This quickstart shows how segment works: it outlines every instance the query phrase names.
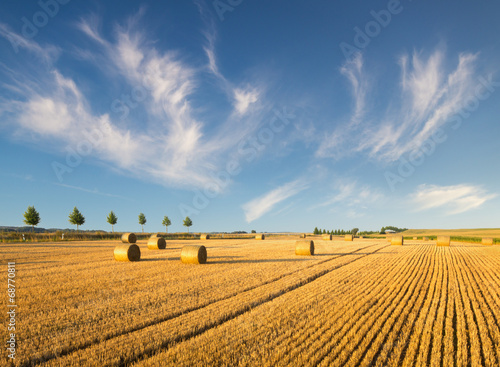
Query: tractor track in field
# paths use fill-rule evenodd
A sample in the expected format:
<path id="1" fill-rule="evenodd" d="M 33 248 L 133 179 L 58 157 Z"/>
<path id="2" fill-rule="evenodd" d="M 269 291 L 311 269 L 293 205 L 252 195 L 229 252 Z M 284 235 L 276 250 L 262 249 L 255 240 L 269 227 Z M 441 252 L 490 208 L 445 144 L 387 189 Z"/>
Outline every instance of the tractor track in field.
<path id="1" fill-rule="evenodd" d="M 144 351 L 129 357 L 121 357 L 118 362 L 114 361 L 113 365 L 120 365 L 124 366 L 148 357 L 159 352 L 163 349 L 168 348 L 180 342 L 190 339 L 239 316 L 261 305 L 271 301 L 293 290 L 301 287 L 336 269 L 350 264 L 366 256 L 374 254 L 390 246 L 389 244 L 383 246 L 373 252 L 358 254 L 362 251 L 372 247 L 381 246 L 380 242 L 345 253 L 332 254 L 332 257 L 314 263 L 303 268 L 286 273 L 267 281 L 221 298 L 168 316 L 115 334 L 111 334 L 100 339 L 95 339 L 81 345 L 61 351 L 57 355 L 53 353 L 49 353 L 37 358 L 22 363 L 21 366 L 28 366 L 45 364 L 47 363 L 57 365 L 60 358 L 71 359 L 71 354 L 78 354 L 88 349 L 120 339 L 139 331 L 154 327 L 166 322 L 171 321 L 186 315 L 229 300 L 245 293 L 250 292 L 297 274 L 349 255 L 361 255 L 346 263 L 320 271 L 297 283 L 288 286 L 278 292 L 258 301 L 248 303 L 239 309 L 189 332 L 180 334 L 163 342 L 153 350 L 146 348 Z"/>
<path id="2" fill-rule="evenodd" d="M 355 366 L 409 366 L 422 365 L 447 366 L 500 366 L 499 353 L 500 335 L 498 307 L 500 300 L 499 288 L 498 261 L 487 252 L 471 247 L 438 248 L 423 245 L 421 249 L 394 249 L 393 253 L 403 254 L 374 269 L 370 266 L 363 270 L 364 264 L 379 262 L 379 256 L 369 257 L 355 265 L 330 274 L 296 292 L 287 292 L 278 304 L 282 305 L 279 313 L 272 312 L 274 304 L 267 304 L 260 308 L 216 328 L 212 328 L 202 335 L 154 352 L 150 359 L 146 354 L 136 360 L 134 366 L 159 366 L 165 363 L 187 366 L 196 358 L 210 366 L 222 361 L 237 365 L 239 360 L 252 365 L 280 366 L 291 365 L 318 366 L 342 365 Z M 350 294 L 342 279 L 354 279 L 357 271 L 365 273 L 362 279 L 351 284 L 356 293 Z M 248 325 L 250 334 L 241 333 L 239 325 Z M 311 307 L 314 295 L 319 296 Z M 267 314 L 270 318 L 259 323 Z"/>
<path id="3" fill-rule="evenodd" d="M 370 320 L 380 320 L 376 327 L 379 331 L 388 322 L 393 310 L 401 304 L 407 297 L 411 297 L 417 289 L 421 291 L 422 283 L 419 281 L 428 277 L 430 272 L 418 272 L 422 265 L 431 261 L 423 250 L 420 258 L 411 265 L 410 270 L 401 279 L 397 279 L 398 287 L 394 286 L 392 290 L 380 300 L 378 306 L 365 315 L 363 315 L 356 320 L 353 320 L 356 333 L 361 336 L 358 339 L 344 342 L 345 336 L 341 337 L 339 346 L 332 344 L 323 352 L 318 361 L 318 365 L 327 365 L 334 361 L 335 363 L 352 364 L 353 355 L 341 355 L 344 350 L 350 350 L 352 354 L 359 349 L 360 355 L 354 363 L 359 365 L 375 341 L 379 333 L 376 333 L 370 337 L 370 333 L 374 327 L 366 328 Z M 432 278 L 432 267 L 430 275 Z M 349 330 L 345 330 L 346 335 Z"/>
<path id="4" fill-rule="evenodd" d="M 349 331 L 354 330 L 359 326 L 358 322 L 367 318 L 376 310 L 375 306 L 383 304 L 385 299 L 391 294 L 391 290 L 386 287 L 380 288 L 381 278 L 376 278 L 369 282 L 363 283 L 363 289 L 370 289 L 370 297 L 367 295 L 357 295 L 345 301 L 356 305 L 354 308 L 354 314 L 359 316 L 356 318 L 351 318 L 345 323 L 340 321 L 344 315 L 333 312 L 327 316 L 328 322 L 325 322 L 315 333 L 311 334 L 307 333 L 307 327 L 303 328 L 300 337 L 295 336 L 296 344 L 292 349 L 288 351 L 286 358 L 286 363 L 293 363 L 293 359 L 304 353 L 307 355 L 306 360 L 315 365 L 317 365 L 330 354 L 335 346 L 347 335 Z M 412 259 L 412 261 L 405 264 L 405 260 L 401 258 L 397 261 L 401 263 L 401 268 L 396 266 L 392 263 L 387 265 L 387 272 L 382 276 L 391 278 L 401 272 L 408 275 L 412 272 L 405 269 L 413 269 L 412 262 L 416 262 L 423 261 L 424 254 L 417 252 Z M 313 348 L 308 344 L 307 340 L 315 340 Z M 331 338 L 323 338 L 328 332 L 334 336 Z M 372 295 L 376 295 L 376 300 L 369 300 Z M 333 328 L 337 323 L 342 327 Z M 281 343 L 288 343 L 284 339 Z M 324 304 L 323 308 L 328 308 Z M 365 293 L 362 290 L 360 294 Z"/>

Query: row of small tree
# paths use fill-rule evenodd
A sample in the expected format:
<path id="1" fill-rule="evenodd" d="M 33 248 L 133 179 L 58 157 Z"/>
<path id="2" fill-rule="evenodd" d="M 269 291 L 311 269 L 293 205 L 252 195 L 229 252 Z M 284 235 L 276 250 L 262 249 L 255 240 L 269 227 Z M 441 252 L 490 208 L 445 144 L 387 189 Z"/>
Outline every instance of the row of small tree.
<path id="1" fill-rule="evenodd" d="M 354 229 L 348 231 L 339 229 L 337 230 L 333 230 L 329 231 L 325 229 L 318 229 L 318 227 L 315 227 L 313 234 L 318 235 L 322 234 L 341 235 L 351 234 L 355 235 L 358 233 L 359 229 L 357 228 L 352 228 Z"/>
<path id="2" fill-rule="evenodd" d="M 38 212 L 34 206 L 29 206 L 24 215 L 24 223 L 32 226 L 32 231 L 34 231 L 34 227 L 38 225 L 41 220 L 40 216 Z M 85 218 L 79 210 L 75 206 L 73 210 L 69 215 L 69 219 L 68 219 L 70 223 L 77 226 L 77 232 L 79 227 L 85 223 Z M 114 225 L 116 225 L 118 221 L 118 218 L 112 210 L 107 217 L 107 221 L 112 227 L 112 232 L 114 232 Z M 144 231 L 144 226 L 147 222 L 146 216 L 141 212 L 138 217 L 138 222 L 141 226 L 143 233 Z M 164 216 L 162 224 L 166 229 L 167 234 L 168 232 L 168 228 L 171 224 L 171 221 L 168 216 Z M 188 217 L 186 217 L 183 222 L 189 233 L 189 227 L 193 224 L 192 220 Z"/>

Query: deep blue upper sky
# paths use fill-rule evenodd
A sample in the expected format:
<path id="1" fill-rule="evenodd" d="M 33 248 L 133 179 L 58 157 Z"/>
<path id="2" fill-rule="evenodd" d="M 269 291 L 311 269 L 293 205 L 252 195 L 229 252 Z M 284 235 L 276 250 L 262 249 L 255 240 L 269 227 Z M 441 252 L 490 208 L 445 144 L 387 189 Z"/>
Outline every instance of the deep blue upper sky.
<path id="1" fill-rule="evenodd" d="M 169 231 L 183 231 L 182 219 L 189 214 L 195 231 L 253 230 L 262 231 L 310 231 L 316 226 L 328 229 L 348 228 L 375 229 L 388 225 L 421 228 L 499 227 L 499 113 L 500 99 L 498 2 L 428 1 L 231 1 L 155 1 L 4 1 L 0 6 L 0 155 L 0 225 L 23 225 L 22 213 L 32 204 L 40 211 L 42 227 L 68 227 L 67 216 L 76 205 L 87 219 L 83 229 L 110 229 L 105 218 L 111 209 L 118 215 L 117 231 L 139 231 L 138 214 L 143 211 L 147 218 L 146 231 L 160 231 L 163 215 L 173 220 Z"/>

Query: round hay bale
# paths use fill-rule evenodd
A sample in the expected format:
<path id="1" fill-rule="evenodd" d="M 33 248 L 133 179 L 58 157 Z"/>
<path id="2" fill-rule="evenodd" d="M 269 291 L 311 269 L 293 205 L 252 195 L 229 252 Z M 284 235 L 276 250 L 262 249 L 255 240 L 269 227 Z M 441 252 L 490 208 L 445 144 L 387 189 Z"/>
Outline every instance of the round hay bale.
<path id="1" fill-rule="evenodd" d="M 427 237 L 423 237 L 424 242 L 425 241 L 429 241 L 429 238 Z"/>
<path id="2" fill-rule="evenodd" d="M 187 245 L 182 248 L 181 253 L 181 259 L 182 263 L 189 264 L 205 264 L 207 261 L 207 252 L 205 246 L 193 245 Z"/>
<path id="3" fill-rule="evenodd" d="M 313 256 L 314 254 L 314 242 L 311 240 L 300 240 L 295 242 L 295 253 L 296 255 L 307 256 Z"/>
<path id="4" fill-rule="evenodd" d="M 139 261 L 140 259 L 140 247 L 135 244 L 123 244 L 115 247 L 114 252 L 114 259 L 117 261 Z"/>
<path id="5" fill-rule="evenodd" d="M 323 240 L 330 241 L 334 238 L 333 237 L 332 235 L 323 235 Z"/>
<path id="6" fill-rule="evenodd" d="M 391 239 L 391 245 L 397 245 L 402 246 L 404 243 L 404 237 L 402 236 L 397 236 L 393 235 Z"/>
<path id="7" fill-rule="evenodd" d="M 210 239 L 210 235 L 208 234 L 203 234 L 201 235 L 200 236 L 200 240 L 208 240 Z"/>
<path id="8" fill-rule="evenodd" d="M 258 240 L 265 240 L 265 235 L 263 234 L 259 234 L 255 236 L 255 239 Z"/>
<path id="9" fill-rule="evenodd" d="M 124 243 L 135 243 L 137 242 L 137 238 L 135 234 L 133 233 L 124 233 L 121 238 L 121 241 Z"/>
<path id="10" fill-rule="evenodd" d="M 484 237 L 483 239 L 482 237 L 482 244 L 485 245 L 493 245 L 493 238 L 488 238 Z"/>
<path id="11" fill-rule="evenodd" d="M 450 246 L 450 236 L 437 236 L 437 246 Z"/>
<path id="12" fill-rule="evenodd" d="M 413 239 L 414 240 L 418 240 L 418 237 L 414 236 Z"/>
<path id="13" fill-rule="evenodd" d="M 359 239 L 364 239 L 364 236 L 359 236 Z"/>
<path id="14" fill-rule="evenodd" d="M 301 233 L 300 238 L 306 238 L 306 234 L 302 234 Z"/>
<path id="15" fill-rule="evenodd" d="M 158 250 L 165 249 L 166 247 L 166 242 L 164 238 L 162 237 L 151 237 L 148 241 L 147 245 L 148 249 L 153 250 Z"/>
<path id="16" fill-rule="evenodd" d="M 353 241 L 353 235 L 351 234 L 349 235 L 345 235 L 345 241 Z"/>

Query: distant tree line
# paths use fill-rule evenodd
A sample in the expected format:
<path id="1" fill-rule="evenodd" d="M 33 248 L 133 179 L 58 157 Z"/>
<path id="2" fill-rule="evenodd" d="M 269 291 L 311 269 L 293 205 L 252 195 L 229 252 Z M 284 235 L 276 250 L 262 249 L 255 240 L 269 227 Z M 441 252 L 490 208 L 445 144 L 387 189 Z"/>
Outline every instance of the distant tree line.
<path id="1" fill-rule="evenodd" d="M 24 214 L 24 223 L 30 226 L 33 233 L 35 231 L 35 227 L 42 221 L 40 215 L 34 206 L 29 206 Z M 69 215 L 68 220 L 71 224 L 76 225 L 78 233 L 79 226 L 85 224 L 85 218 L 81 212 L 75 206 L 73 210 Z M 111 211 L 106 218 L 107 222 L 111 225 L 113 233 L 114 231 L 114 226 L 118 222 L 118 218 L 115 213 Z M 138 217 L 138 222 L 141 226 L 143 233 L 144 231 L 144 226 L 147 221 L 146 216 L 141 212 Z M 168 234 L 168 228 L 171 224 L 171 220 L 166 216 L 164 216 L 162 223 Z M 186 217 L 183 222 L 189 233 L 189 229 L 193 224 L 192 220 L 188 217 Z"/>
<path id="2" fill-rule="evenodd" d="M 359 228 L 354 228 L 350 230 L 337 229 L 335 230 L 318 229 L 318 227 L 315 227 L 313 234 L 318 235 L 324 234 L 335 235 L 342 235 L 351 234 L 355 235 L 359 232 Z"/>

